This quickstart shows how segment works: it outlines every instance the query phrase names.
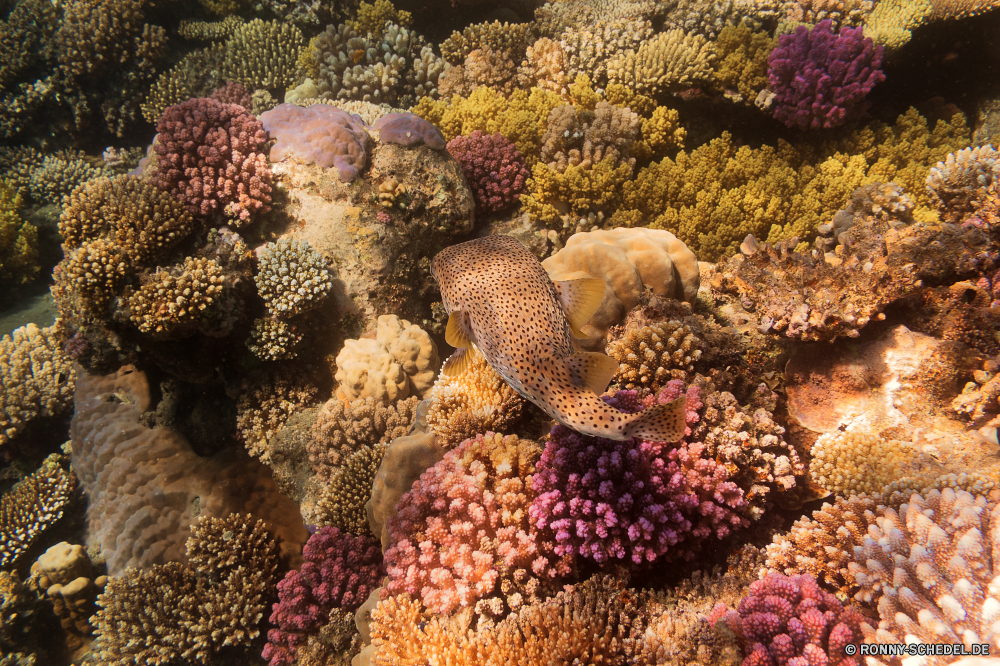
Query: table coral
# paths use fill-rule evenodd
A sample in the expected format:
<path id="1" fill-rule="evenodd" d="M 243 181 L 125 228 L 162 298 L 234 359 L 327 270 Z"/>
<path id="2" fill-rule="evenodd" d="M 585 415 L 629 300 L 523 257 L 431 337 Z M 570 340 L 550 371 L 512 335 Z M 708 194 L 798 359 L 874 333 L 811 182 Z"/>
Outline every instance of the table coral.
<path id="1" fill-rule="evenodd" d="M 548 437 L 532 483 L 536 495 L 529 512 L 532 524 L 544 534 L 554 535 L 557 556 L 590 558 L 601 564 L 619 561 L 637 564 L 693 558 L 701 542 L 710 537 L 724 537 L 747 522 L 744 516 L 747 506 L 742 489 L 730 481 L 726 467 L 703 455 L 706 447 L 700 442 L 663 443 L 633 439 L 617 442 L 581 435 L 557 424 Z M 636 391 L 620 391 L 613 397 L 604 396 L 604 400 L 619 410 L 636 413 L 653 400 L 642 401 Z M 687 390 L 687 420 L 689 429 L 697 422 L 701 405 L 699 388 L 693 386 Z M 678 397 L 665 391 L 656 400 L 661 404 Z"/>
<path id="2" fill-rule="evenodd" d="M 861 546 L 855 546 L 853 560 L 848 566 L 862 588 L 855 598 L 878 603 L 880 620 L 877 631 L 869 627 L 864 633 L 865 642 L 902 643 L 904 639 L 922 643 L 989 644 L 992 650 L 998 646 L 993 617 L 997 599 L 993 588 L 995 547 L 1000 513 L 986 497 L 947 489 L 914 496 L 897 510 L 883 508 Z M 935 666 L 952 662 L 948 657 L 928 658 L 927 663 Z"/>
<path id="3" fill-rule="evenodd" d="M 329 294 L 332 287 L 332 278 L 324 260 L 306 241 L 281 239 L 276 242 L 266 244 L 257 250 L 258 270 L 255 280 L 258 292 L 272 316 L 286 319 L 318 307 Z"/>
<path id="4" fill-rule="evenodd" d="M 32 323 L 0 338 L 0 428 L 0 446 L 8 443 L 27 427 L 30 422 L 36 418 L 57 416 L 67 411 L 72 401 L 76 374 L 70 358 L 63 350 L 58 340 L 58 330 L 56 326 L 40 329 Z"/>
<path id="5" fill-rule="evenodd" d="M 471 189 L 478 209 L 488 214 L 503 210 L 518 202 L 529 175 L 523 158 L 515 145 L 498 132 L 487 134 L 475 129 L 469 136 L 457 136 L 447 143 L 447 151 L 461 163 L 463 171 Z"/>
<path id="6" fill-rule="evenodd" d="M 482 354 L 476 354 L 469 366 L 462 374 L 452 377 L 441 375 L 432 387 L 429 398 L 430 402 L 425 419 L 428 427 L 438 435 L 438 443 L 445 447 L 453 447 L 466 439 L 488 431 L 508 435 L 512 426 L 520 418 L 523 400 L 489 365 Z"/>
<path id="7" fill-rule="evenodd" d="M 837 127 L 862 114 L 868 108 L 864 100 L 873 87 L 886 78 L 881 70 L 882 46 L 874 46 L 870 38 L 864 38 L 862 28 L 841 27 L 839 34 L 832 31 L 832 20 L 827 19 L 810 28 L 800 24 L 793 35 L 782 35 L 768 57 L 770 90 L 775 93 L 773 115 L 787 126 L 812 129 Z"/>
<path id="8" fill-rule="evenodd" d="M 253 213 L 269 211 L 271 200 L 271 174 L 263 151 L 267 138 L 261 123 L 239 105 L 228 105 L 209 98 L 194 98 L 167 108 L 157 123 L 158 139 L 153 146 L 158 158 L 155 182 L 183 202 L 194 215 L 224 214 L 236 226 L 248 223 Z"/>
<path id="9" fill-rule="evenodd" d="M 303 550 L 304 561 L 300 570 L 289 572 L 277 585 L 279 601 L 272 606 L 271 623 L 275 628 L 268 630 L 268 641 L 262 656 L 269 661 L 270 666 L 289 666 L 294 663 L 299 649 L 328 622 L 328 613 L 334 609 L 356 610 L 377 586 L 385 571 L 380 550 L 377 543 L 369 537 L 355 536 L 343 533 L 334 527 L 323 527 L 310 537 Z"/>
<path id="10" fill-rule="evenodd" d="M 69 504 L 73 484 L 69 475 L 55 461 L 47 460 L 39 469 L 22 480 L 0 498 L 0 567 L 10 569 L 16 564 L 19 557 L 29 550 L 39 535 L 62 517 L 64 510 Z"/>
<path id="11" fill-rule="evenodd" d="M 323 167 L 337 167 L 341 182 L 350 182 L 365 168 L 370 140 L 363 121 L 350 113 L 334 106 L 318 104 L 305 108 L 286 103 L 262 114 L 260 120 L 270 137 L 276 141 L 270 152 L 270 161 L 277 162 L 293 157 L 306 164 L 316 164 Z"/>
<path id="12" fill-rule="evenodd" d="M 477 614 L 495 618 L 544 596 L 547 581 L 558 573 L 555 560 L 548 557 L 529 524 L 528 510 L 531 500 L 531 478 L 540 449 L 533 441 L 489 433 L 467 440 L 444 456 L 438 464 L 424 472 L 397 504 L 397 514 L 388 519 L 389 547 L 385 554 L 389 579 L 387 587 L 390 594 L 417 594 L 434 613 L 448 613 L 463 608 L 472 608 Z"/>
<path id="13" fill-rule="evenodd" d="M 103 662 L 113 666 L 141 663 L 167 663 L 183 659 L 206 663 L 227 646 L 243 646 L 260 634 L 259 626 L 277 578 L 278 550 L 274 537 L 265 530 L 263 523 L 238 514 L 223 519 L 203 518 L 193 529 L 187 544 L 188 564 L 172 563 L 157 565 L 145 570 L 131 569 L 110 580 L 98 602 L 100 609 L 94 617 L 97 636 L 97 651 Z"/>
<path id="14" fill-rule="evenodd" d="M 740 636 L 746 656 L 744 666 L 776 666 L 780 664 L 829 664 L 833 666 L 859 666 L 862 662 L 845 651 L 845 646 L 861 642 L 867 618 L 852 607 L 846 607 L 833 595 L 820 589 L 814 579 L 807 575 L 790 577 L 776 573 L 769 573 L 762 580 L 751 583 L 747 597 L 741 600 L 736 610 L 729 610 L 720 602 L 708 616 L 713 625 L 721 620 Z"/>
<path id="15" fill-rule="evenodd" d="M 885 0 L 878 3 L 864 22 L 864 33 L 877 44 L 883 45 L 890 51 L 897 51 L 911 40 L 913 30 L 928 22 L 934 9 L 934 3 L 930 0 Z"/>

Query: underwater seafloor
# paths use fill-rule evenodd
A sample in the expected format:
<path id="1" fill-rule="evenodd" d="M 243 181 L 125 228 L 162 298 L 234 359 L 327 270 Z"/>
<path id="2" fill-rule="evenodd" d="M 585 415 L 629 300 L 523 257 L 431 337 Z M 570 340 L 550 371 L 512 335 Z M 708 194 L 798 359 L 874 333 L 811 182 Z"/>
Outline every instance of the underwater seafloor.
<path id="1" fill-rule="evenodd" d="M 253 664 L 276 666 L 526 664 L 817 666 L 1000 664 L 1000 153 L 1000 13 L 994 0 L 580 0 L 559 2 L 243 0 L 0 0 L 0 463 L 0 662 L 3 666 Z M 624 418 L 683 399 L 683 437 L 674 442 L 581 435 L 582 395 L 606 390 L 589 413 Z M 512 236 L 534 255 L 466 253 L 445 272 L 431 262 L 444 248 L 494 235 Z M 482 352 L 441 371 L 455 344 L 482 341 Z M 540 387 L 528 401 L 506 381 Z M 543 409 L 571 414 L 558 426 Z"/>

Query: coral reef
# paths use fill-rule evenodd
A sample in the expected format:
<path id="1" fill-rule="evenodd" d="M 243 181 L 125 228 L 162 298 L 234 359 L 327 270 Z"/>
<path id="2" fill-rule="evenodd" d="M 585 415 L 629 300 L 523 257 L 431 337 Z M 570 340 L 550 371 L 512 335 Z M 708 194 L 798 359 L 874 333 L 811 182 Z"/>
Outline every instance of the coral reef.
<path id="1" fill-rule="evenodd" d="M 307 520 L 316 525 L 330 525 L 355 535 L 370 535 L 365 508 L 366 504 L 371 498 L 372 486 L 388 444 L 383 442 L 372 446 L 364 445 L 346 457 L 342 464 L 331 476 L 329 481 L 323 485 L 316 497 L 314 508 L 305 511 Z"/>
<path id="2" fill-rule="evenodd" d="M 683 30 L 675 29 L 657 34 L 642 43 L 637 50 L 630 49 L 611 58 L 607 65 L 609 84 L 619 84 L 631 87 L 643 94 L 654 96 L 711 82 L 712 76 L 712 66 L 716 57 L 714 46 L 705 37 L 695 34 L 686 34 Z"/>
<path id="3" fill-rule="evenodd" d="M 842 432 L 827 433 L 819 437 L 810 451 L 810 474 L 814 482 L 829 492 L 844 496 L 870 495 L 884 492 L 885 487 L 904 476 L 920 462 L 921 454 L 906 442 L 882 438 L 865 430 L 850 429 Z"/>
<path id="4" fill-rule="evenodd" d="M 387 403 L 406 398 L 412 393 L 425 397 L 433 383 L 439 361 L 436 345 L 427 333 L 418 326 L 393 315 L 383 315 L 378 317 L 376 329 L 373 336 L 356 340 L 348 339 L 337 357 L 337 371 L 335 377 L 339 384 L 338 391 L 351 401 L 372 397 Z"/>
<path id="5" fill-rule="evenodd" d="M 40 534 L 62 517 L 64 510 L 70 502 L 70 495 L 73 485 L 70 477 L 55 461 L 47 460 L 39 469 L 22 480 L 0 498 L 0 567 L 10 569 L 31 546 Z"/>
<path id="6" fill-rule="evenodd" d="M 826 664 L 841 666 L 859 666 L 860 660 L 846 654 L 845 645 L 861 642 L 867 618 L 852 607 L 846 607 L 833 595 L 820 589 L 814 579 L 807 575 L 791 577 L 776 573 L 770 573 L 761 580 L 751 584 L 747 596 L 742 599 L 735 611 L 727 609 L 724 604 L 719 604 L 708 617 L 713 624 L 721 620 L 730 627 L 742 641 L 746 658 L 744 663 L 765 666 L 776 666 L 781 663 Z"/>
<path id="7" fill-rule="evenodd" d="M 521 416 L 523 400 L 490 366 L 483 355 L 477 353 L 464 372 L 456 377 L 440 376 L 432 388 L 429 396 L 430 404 L 426 412 L 425 421 L 429 429 L 436 433 L 438 445 L 450 448 L 469 438 L 488 431 L 508 435 L 511 427 Z"/>
<path id="8" fill-rule="evenodd" d="M 373 129 L 377 130 L 379 134 L 379 141 L 382 145 L 391 143 L 409 148 L 422 144 L 439 151 L 446 148 L 446 140 L 438 128 L 420 116 L 407 112 L 400 113 L 392 112 L 380 117 L 373 125 Z"/>
<path id="9" fill-rule="evenodd" d="M 0 340 L 0 358 L 4 359 L 0 365 L 0 447 L 17 436 L 33 419 L 60 415 L 70 408 L 75 384 L 75 372 L 70 358 L 65 354 L 58 341 L 57 327 L 39 329 L 36 325 L 31 324 L 14 330 L 11 335 L 4 335 Z"/>
<path id="10" fill-rule="evenodd" d="M 243 84 L 252 90 L 261 88 L 283 90 L 293 85 L 298 77 L 297 61 L 305 43 L 302 33 L 296 26 L 284 22 L 255 19 L 235 28 L 225 47 L 226 56 L 222 66 L 223 75 L 228 79 Z"/>
<path id="11" fill-rule="evenodd" d="M 468 440 L 446 454 L 442 460 L 422 474 L 397 505 L 397 514 L 388 519 L 389 547 L 385 552 L 389 594 L 417 594 L 432 611 L 446 614 L 461 608 L 472 608 L 477 614 L 495 618 L 544 597 L 545 584 L 560 570 L 539 545 L 529 524 L 530 481 L 540 449 L 533 441 L 487 433 Z"/>
<path id="12" fill-rule="evenodd" d="M 800 24 L 792 35 L 782 35 L 768 57 L 770 90 L 774 93 L 773 115 L 788 126 L 813 129 L 836 127 L 866 111 L 865 99 L 873 87 L 886 78 L 881 70 L 882 46 L 873 46 L 871 38 L 864 38 L 862 28 L 841 27 L 839 34 L 833 32 L 831 20 L 827 18 L 810 29 Z"/>
<path id="13" fill-rule="evenodd" d="M 241 394 L 237 403 L 236 428 L 250 455 L 268 464 L 271 456 L 270 442 L 294 413 L 317 402 L 319 390 L 307 374 L 297 373 L 293 367 L 281 366 L 269 372 L 260 374 Z"/>
<path id="14" fill-rule="evenodd" d="M 704 343 L 690 327 L 677 320 L 671 320 L 628 330 L 625 336 L 609 343 L 606 352 L 620 363 L 614 381 L 623 389 L 647 389 L 657 393 L 670 379 L 686 379 L 694 370 L 694 364 L 701 358 Z"/>
<path id="15" fill-rule="evenodd" d="M 35 277 L 39 271 L 38 260 L 38 232 L 36 227 L 23 219 L 18 211 L 22 204 L 22 197 L 5 182 L 0 182 L 0 284 L 9 287 L 26 283 Z"/>
<path id="16" fill-rule="evenodd" d="M 270 161 L 277 162 L 293 157 L 307 164 L 316 164 L 322 167 L 337 167 L 341 181 L 350 182 L 365 168 L 367 160 L 367 148 L 370 140 L 363 121 L 340 108 L 319 104 L 304 108 L 291 104 L 282 104 L 260 115 L 260 121 L 272 139 L 276 140 L 270 151 Z"/>
<path id="17" fill-rule="evenodd" d="M 222 520 L 204 516 L 194 527 L 186 545 L 189 564 L 172 563 L 156 565 L 146 570 L 131 569 L 109 580 L 98 601 L 100 608 L 94 618 L 99 654 L 103 662 L 113 666 L 124 666 L 131 663 L 161 663 L 189 659 L 204 663 L 228 645 L 242 646 L 260 634 L 259 626 L 277 578 L 279 561 L 277 544 L 259 520 L 254 522 L 245 516 L 234 514 Z"/>
<path id="18" fill-rule="evenodd" d="M 237 225 L 248 223 L 252 214 L 269 210 L 271 201 L 271 175 L 266 156 L 262 153 L 267 137 L 260 122 L 239 105 L 225 104 L 211 98 L 196 98 L 168 107 L 157 122 L 158 140 L 154 145 L 157 161 L 155 182 L 183 202 L 191 213 L 198 215 L 224 214 L 230 223 Z"/>
<path id="19" fill-rule="evenodd" d="M 272 316 L 287 319 L 319 306 L 332 288 L 332 280 L 324 259 L 305 241 L 282 239 L 274 243 L 266 244 L 257 250 L 259 271 L 255 277 L 258 292 Z"/>
<path id="20" fill-rule="evenodd" d="M 619 442 L 580 435 L 558 424 L 548 436 L 532 485 L 536 495 L 529 512 L 533 526 L 553 534 L 556 544 L 555 551 L 559 556 L 590 558 L 599 563 L 628 562 L 639 564 L 692 558 L 703 539 L 726 536 L 735 528 L 745 525 L 747 504 L 742 490 L 730 480 L 726 467 L 703 455 L 706 446 L 698 442 L 682 442 L 678 445 L 632 439 Z M 634 413 L 646 406 L 636 391 L 622 391 L 604 400 L 619 410 Z M 701 406 L 699 388 L 693 387 L 687 391 L 687 418 L 689 429 L 699 419 L 697 411 Z M 665 391 L 656 400 L 661 405 L 677 397 Z"/>
<path id="21" fill-rule="evenodd" d="M 330 611 L 337 609 L 352 611 L 359 607 L 374 589 L 385 572 L 379 547 L 370 537 L 342 534 L 334 527 L 323 527 L 310 537 L 303 548 L 303 563 L 300 570 L 290 572 L 277 585 L 279 601 L 273 605 L 270 621 L 275 628 L 268 630 L 268 642 L 264 649 L 263 656 L 271 666 L 288 666 L 296 662 L 296 656 L 305 643 L 312 640 L 329 620 Z"/>

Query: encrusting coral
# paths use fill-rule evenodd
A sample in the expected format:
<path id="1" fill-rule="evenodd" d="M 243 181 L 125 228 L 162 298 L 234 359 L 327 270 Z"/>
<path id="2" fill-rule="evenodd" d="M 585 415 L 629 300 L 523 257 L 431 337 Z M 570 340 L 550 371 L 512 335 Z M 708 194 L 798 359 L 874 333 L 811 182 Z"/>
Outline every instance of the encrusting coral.
<path id="1" fill-rule="evenodd" d="M 58 342 L 57 327 L 39 329 L 35 324 L 29 324 L 16 330 L 0 339 L 0 434 L 0 447 L 15 438 L 33 419 L 58 415 L 65 412 L 71 405 L 75 381 L 75 373 L 71 360 Z"/>
<path id="2" fill-rule="evenodd" d="M 133 568 L 109 580 L 98 601 L 100 608 L 94 618 L 97 637 L 97 649 L 103 661 L 111 666 L 123 666 L 136 663 L 167 663 L 183 659 L 205 663 L 227 645 L 242 646 L 260 634 L 259 626 L 277 579 L 279 561 L 277 544 L 261 523 L 237 513 L 223 519 L 204 518 L 195 525 L 187 542 L 188 564 L 170 563 L 143 570 Z"/>

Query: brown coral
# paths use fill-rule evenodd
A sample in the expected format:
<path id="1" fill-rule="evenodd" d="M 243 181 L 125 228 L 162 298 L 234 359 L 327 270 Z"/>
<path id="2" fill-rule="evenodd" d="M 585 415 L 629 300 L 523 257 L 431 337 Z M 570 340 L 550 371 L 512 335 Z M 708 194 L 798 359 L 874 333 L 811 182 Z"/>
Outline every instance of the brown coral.
<path id="1" fill-rule="evenodd" d="M 656 392 L 672 379 L 686 379 L 694 370 L 694 365 L 701 357 L 704 343 L 690 327 L 677 320 L 671 320 L 628 330 L 625 336 L 608 344 L 607 353 L 619 362 L 619 368 L 613 380 L 625 389 L 646 388 Z"/>
<path id="2" fill-rule="evenodd" d="M 242 393 L 237 403 L 237 429 L 250 454 L 265 463 L 270 460 L 269 440 L 278 432 L 292 414 L 315 403 L 320 391 L 307 377 L 295 376 L 295 368 L 283 366 L 281 370 L 273 371 Z"/>
<path id="3" fill-rule="evenodd" d="M 333 475 L 329 482 L 325 483 L 316 500 L 315 507 L 305 518 L 311 523 L 320 526 L 330 525 L 359 536 L 371 534 L 364 505 L 371 499 L 373 483 L 389 443 L 381 442 L 372 446 L 364 445 L 348 456 Z"/>
<path id="4" fill-rule="evenodd" d="M 24 554 L 43 531 L 61 518 L 65 508 L 69 503 L 72 484 L 69 475 L 54 461 L 48 459 L 41 468 L 17 484 L 0 499 L 0 567 L 7 568 L 15 564 L 20 556 Z"/>

